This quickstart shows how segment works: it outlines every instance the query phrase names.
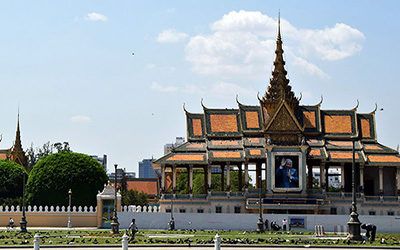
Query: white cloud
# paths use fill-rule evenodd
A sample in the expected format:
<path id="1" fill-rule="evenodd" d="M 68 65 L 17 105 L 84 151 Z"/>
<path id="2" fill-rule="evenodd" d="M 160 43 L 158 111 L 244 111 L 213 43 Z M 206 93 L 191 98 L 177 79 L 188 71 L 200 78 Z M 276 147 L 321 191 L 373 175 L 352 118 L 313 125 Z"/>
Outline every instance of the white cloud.
<path id="1" fill-rule="evenodd" d="M 91 21 L 97 22 L 98 21 L 106 22 L 108 19 L 108 17 L 102 14 L 94 12 L 90 12 L 92 13 L 88 13 L 85 17 L 86 20 Z"/>
<path id="2" fill-rule="evenodd" d="M 75 115 L 77 116 L 72 116 L 70 119 L 71 122 L 81 124 L 85 124 L 90 123 L 92 119 L 88 116 L 82 115 Z"/>
<path id="3" fill-rule="evenodd" d="M 214 75 L 224 79 L 233 79 L 238 76 L 253 77 L 265 76 L 271 66 L 274 56 L 277 27 L 277 20 L 257 11 L 231 11 L 209 26 L 212 33 L 191 36 L 185 48 L 185 57 L 192 65 L 192 70 L 197 73 L 205 75 Z M 343 59 L 351 56 L 362 50 L 362 43 L 365 38 L 362 32 L 346 24 L 340 23 L 324 29 L 301 29 L 294 26 L 285 19 L 281 19 L 281 27 L 284 44 L 285 55 L 294 60 L 287 60 L 289 65 L 307 74 L 324 78 L 328 75 L 312 61 L 317 60 L 323 60 L 330 61 Z"/>
<path id="4" fill-rule="evenodd" d="M 162 31 L 159 35 L 158 34 L 157 41 L 160 43 L 177 43 L 185 40 L 188 38 L 188 34 L 187 34 L 183 32 L 179 32 L 174 29 L 170 29 Z"/>

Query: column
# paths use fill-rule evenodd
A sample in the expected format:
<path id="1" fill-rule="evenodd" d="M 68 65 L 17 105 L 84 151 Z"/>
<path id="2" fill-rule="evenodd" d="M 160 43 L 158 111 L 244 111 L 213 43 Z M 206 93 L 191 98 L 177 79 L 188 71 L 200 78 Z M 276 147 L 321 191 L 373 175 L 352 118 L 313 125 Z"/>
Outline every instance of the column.
<path id="1" fill-rule="evenodd" d="M 175 165 L 171 167 L 172 171 L 172 190 L 174 194 L 176 191 L 176 169 L 177 169 Z"/>
<path id="2" fill-rule="evenodd" d="M 341 165 L 341 185 L 343 192 L 345 188 L 345 165 L 343 162 Z"/>
<path id="3" fill-rule="evenodd" d="M 189 181 L 189 194 L 192 194 L 193 192 L 193 165 L 190 165 L 188 169 L 189 171 L 188 176 L 189 178 L 188 177 Z"/>
<path id="4" fill-rule="evenodd" d="M 207 170 L 207 185 L 208 191 L 211 191 L 211 184 L 212 186 L 211 179 L 211 165 L 208 165 Z"/>
<path id="5" fill-rule="evenodd" d="M 249 185 L 249 181 L 248 166 L 248 162 L 246 161 L 244 165 L 244 174 L 245 190 L 247 191 Z"/>
<path id="6" fill-rule="evenodd" d="M 262 188 L 262 180 L 261 165 L 258 161 L 256 164 L 256 187 L 258 188 Z"/>
<path id="7" fill-rule="evenodd" d="M 307 166 L 308 172 L 307 185 L 307 189 L 312 189 L 313 187 L 313 167 L 310 161 L 309 163 L 308 161 Z"/>
<path id="8" fill-rule="evenodd" d="M 397 167 L 396 170 L 396 192 L 399 197 L 400 194 L 400 167 Z"/>
<path id="9" fill-rule="evenodd" d="M 323 162 L 321 162 L 320 167 L 320 187 L 323 191 L 325 188 L 325 184 L 326 186 L 325 180 L 326 182 L 325 175 L 325 163 Z"/>
<path id="10" fill-rule="evenodd" d="M 226 187 L 227 191 L 229 191 L 230 193 L 231 189 L 231 185 L 230 174 L 231 166 L 230 168 L 230 164 L 231 163 L 227 162 L 226 167 L 227 171 L 226 169 L 227 182 L 226 180 L 227 189 Z"/>
<path id="11" fill-rule="evenodd" d="M 329 188 L 329 165 L 326 165 L 325 168 L 325 191 L 327 192 Z"/>
<path id="12" fill-rule="evenodd" d="M 161 190 L 163 194 L 165 191 L 165 166 L 163 163 L 161 166 Z"/>
<path id="13" fill-rule="evenodd" d="M 360 192 L 363 196 L 364 192 L 364 165 L 360 165 Z"/>
<path id="14" fill-rule="evenodd" d="M 207 193 L 208 191 L 208 169 L 207 171 L 208 167 L 209 166 L 204 166 L 206 167 L 203 167 L 204 180 L 203 184 L 204 182 L 204 192 Z"/>
<path id="15" fill-rule="evenodd" d="M 383 167 L 379 167 L 379 194 L 382 195 L 383 195 Z"/>
<path id="16" fill-rule="evenodd" d="M 238 190 L 239 192 L 242 191 L 243 187 L 243 177 L 242 164 L 238 164 L 237 167 L 238 165 L 238 186 L 239 190 Z"/>
<path id="17" fill-rule="evenodd" d="M 224 174 L 225 165 L 223 164 L 220 165 L 221 171 L 221 191 L 224 191 L 225 190 L 225 186 L 224 179 L 225 181 Z"/>

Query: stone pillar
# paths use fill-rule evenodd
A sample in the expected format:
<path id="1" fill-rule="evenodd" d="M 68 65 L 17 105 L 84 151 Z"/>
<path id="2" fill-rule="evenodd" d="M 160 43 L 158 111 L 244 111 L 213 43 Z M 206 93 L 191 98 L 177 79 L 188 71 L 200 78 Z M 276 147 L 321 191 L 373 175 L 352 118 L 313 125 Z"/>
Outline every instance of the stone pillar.
<path id="1" fill-rule="evenodd" d="M 383 179 L 384 181 L 383 174 L 383 167 L 379 167 L 379 194 L 382 195 L 383 195 Z"/>
<path id="2" fill-rule="evenodd" d="M 244 187 L 245 185 L 245 191 L 249 190 L 248 189 L 249 183 L 248 165 L 248 162 L 246 161 L 244 165 L 244 183 L 245 181 Z"/>
<path id="3" fill-rule="evenodd" d="M 307 183 L 307 187 L 308 189 L 312 189 L 313 187 L 313 167 L 311 163 L 309 161 L 307 164 L 308 174 Z"/>
<path id="4" fill-rule="evenodd" d="M 177 169 L 175 165 L 174 164 L 171 168 L 172 172 L 172 190 L 174 194 L 176 191 L 176 171 Z"/>
<path id="5" fill-rule="evenodd" d="M 192 194 L 193 192 L 193 165 L 190 165 L 188 169 L 188 173 L 189 185 L 189 194 Z"/>
<path id="6" fill-rule="evenodd" d="M 208 165 L 207 170 L 207 184 L 208 192 L 212 191 L 211 190 L 211 184 L 212 186 L 211 179 L 211 165 Z"/>
<path id="7" fill-rule="evenodd" d="M 360 165 L 360 170 L 359 168 L 360 172 L 360 192 L 363 196 L 364 192 L 364 165 Z"/>
<path id="8" fill-rule="evenodd" d="M 325 190 L 326 183 L 325 180 L 326 182 L 325 173 L 325 163 L 323 162 L 321 162 L 320 167 L 320 188 L 323 190 Z"/>
<path id="9" fill-rule="evenodd" d="M 165 166 L 163 163 L 161 166 L 161 188 L 163 194 L 165 191 Z"/>
<path id="10" fill-rule="evenodd" d="M 262 188 L 262 176 L 261 165 L 258 161 L 256 164 L 256 187 L 258 188 Z"/>
<path id="11" fill-rule="evenodd" d="M 328 192 L 329 184 L 329 165 L 326 165 L 325 168 L 325 191 Z"/>
<path id="12" fill-rule="evenodd" d="M 225 181 L 224 183 L 225 179 L 224 176 L 225 164 L 221 164 L 220 166 L 221 170 L 221 191 L 224 191 L 225 189 Z"/>
<path id="13" fill-rule="evenodd" d="M 238 164 L 237 167 L 238 165 L 238 184 L 239 192 L 243 190 L 243 177 L 242 164 Z"/>
<path id="14" fill-rule="evenodd" d="M 206 194 L 208 191 L 208 169 L 207 171 L 208 167 L 209 166 L 205 166 L 204 168 L 203 166 L 204 179 L 204 183 L 203 181 L 204 185 L 204 190 Z"/>
<path id="15" fill-rule="evenodd" d="M 226 186 L 227 191 L 231 192 L 229 191 L 231 191 L 231 187 L 230 172 L 231 168 L 230 166 L 230 162 L 227 162 L 226 167 L 227 170 L 226 171 L 227 181 L 226 182 L 227 188 Z"/>
<path id="16" fill-rule="evenodd" d="M 400 167 L 397 167 L 396 172 L 396 192 L 399 197 L 400 195 Z"/>
<path id="17" fill-rule="evenodd" d="M 345 188 L 345 165 L 343 162 L 341 165 L 341 185 L 343 192 Z"/>

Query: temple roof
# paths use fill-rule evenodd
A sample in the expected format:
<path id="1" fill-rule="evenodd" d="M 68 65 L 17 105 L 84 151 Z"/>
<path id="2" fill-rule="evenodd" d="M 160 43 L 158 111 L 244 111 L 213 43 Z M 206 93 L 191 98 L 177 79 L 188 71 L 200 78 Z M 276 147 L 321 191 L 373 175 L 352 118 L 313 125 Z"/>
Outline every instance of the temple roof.
<path id="1" fill-rule="evenodd" d="M 155 163 L 170 164 L 211 164 L 215 162 L 240 162 L 253 159 L 265 159 L 267 145 L 294 146 L 308 146 L 308 152 L 307 159 L 318 160 L 326 162 L 340 163 L 352 161 L 352 141 L 355 141 L 356 161 L 371 166 L 380 166 L 386 164 L 400 166 L 399 152 L 377 142 L 375 115 L 376 108 L 370 113 L 357 113 L 358 103 L 356 107 L 348 110 L 328 110 L 320 109 L 323 99 L 316 105 L 300 105 L 301 97 L 297 98 L 291 88 L 285 67 L 283 45 L 280 28 L 280 19 L 278 19 L 278 27 L 274 65 L 268 88 L 263 97 L 259 98 L 259 105 L 248 105 L 240 103 L 236 97 L 238 108 L 229 109 L 225 108 L 206 108 L 202 101 L 203 113 L 191 113 L 184 109 L 186 114 L 188 142 L 177 148 L 173 149 L 171 153 L 159 159 Z"/>

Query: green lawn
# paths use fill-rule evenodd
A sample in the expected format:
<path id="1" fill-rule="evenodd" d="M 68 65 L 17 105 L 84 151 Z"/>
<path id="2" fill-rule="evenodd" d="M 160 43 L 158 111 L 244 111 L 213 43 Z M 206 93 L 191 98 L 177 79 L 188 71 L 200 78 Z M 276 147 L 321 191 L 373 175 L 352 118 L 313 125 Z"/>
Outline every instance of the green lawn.
<path id="1" fill-rule="evenodd" d="M 268 232 L 260 234 L 255 232 L 235 231 L 186 231 L 144 230 L 137 233 L 135 240 L 130 242 L 132 244 L 197 244 L 213 244 L 213 240 L 216 233 L 221 236 L 223 244 L 241 244 L 290 245 L 345 245 L 352 244 L 343 238 L 334 239 L 335 235 L 328 235 L 329 239 L 327 238 L 323 239 L 314 237 L 312 233 L 308 232 L 295 232 L 291 233 L 275 232 Z M 0 246 L 21 245 L 32 245 L 34 233 L 38 233 L 42 236 L 41 241 L 41 245 L 105 245 L 121 244 L 121 237 L 124 231 L 119 235 L 112 235 L 109 230 L 73 230 L 69 231 L 63 230 L 33 230 L 26 234 L 20 234 L 16 231 L 4 231 L 0 232 Z M 360 246 L 372 245 L 387 246 L 400 246 L 400 234 L 378 234 L 376 243 L 355 243 Z M 385 242 L 381 243 L 382 237 Z"/>

